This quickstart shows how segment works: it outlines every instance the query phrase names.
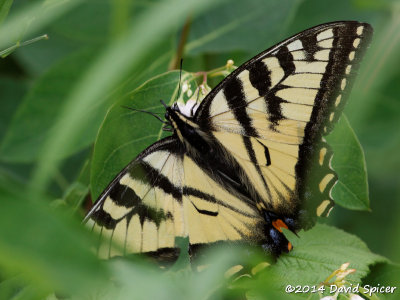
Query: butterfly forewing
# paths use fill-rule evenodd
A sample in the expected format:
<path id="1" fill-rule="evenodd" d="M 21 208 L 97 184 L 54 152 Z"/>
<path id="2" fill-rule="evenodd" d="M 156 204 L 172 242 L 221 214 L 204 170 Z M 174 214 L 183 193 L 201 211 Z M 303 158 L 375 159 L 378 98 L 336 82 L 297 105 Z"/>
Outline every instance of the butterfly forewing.
<path id="1" fill-rule="evenodd" d="M 260 54 L 241 66 L 215 88 L 202 103 L 195 117 L 196 121 L 203 127 L 212 131 L 215 138 L 232 154 L 244 171 L 243 181 L 248 185 L 254 197 L 262 202 L 263 206 L 276 212 L 291 213 L 298 211 L 306 196 L 306 183 L 309 184 L 308 175 L 312 162 L 325 151 L 326 147 L 319 146 L 322 136 L 330 132 L 345 104 L 345 96 L 349 90 L 352 76 L 357 69 L 359 61 L 369 41 L 373 29 L 367 24 L 355 22 L 336 22 L 317 26 L 296 35 Z M 330 197 L 326 198 L 326 187 L 332 188 L 336 176 L 326 163 L 317 182 L 324 197 L 320 201 L 329 200 L 313 213 L 320 215 L 326 215 L 332 205 Z"/>

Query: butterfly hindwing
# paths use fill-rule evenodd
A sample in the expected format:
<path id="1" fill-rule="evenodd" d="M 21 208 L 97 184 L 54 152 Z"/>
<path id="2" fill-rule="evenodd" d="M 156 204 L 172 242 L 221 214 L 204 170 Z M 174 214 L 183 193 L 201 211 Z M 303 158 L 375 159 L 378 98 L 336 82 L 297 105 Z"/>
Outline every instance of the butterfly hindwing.
<path id="1" fill-rule="evenodd" d="M 87 216 L 93 224 L 95 230 L 100 236 L 99 257 L 107 257 L 122 253 L 112 253 L 117 250 L 111 246 L 110 240 L 119 246 L 123 253 L 153 252 L 162 249 L 174 248 L 175 236 L 186 236 L 182 204 L 182 156 L 179 150 L 179 144 L 175 143 L 175 139 L 167 138 L 149 147 L 144 151 L 118 175 L 101 196 Z"/>
<path id="2" fill-rule="evenodd" d="M 122 171 L 101 196 L 87 216 L 95 231 L 99 234 L 99 256 L 105 258 L 123 254 L 138 253 L 147 253 L 160 255 L 166 253 L 176 253 L 175 237 L 188 237 L 191 246 L 206 244 L 222 241 L 244 241 L 253 242 L 263 240 L 262 221 L 254 204 L 248 203 L 230 193 L 220 184 L 213 179 L 189 156 L 184 154 L 179 143 L 176 138 L 170 137 L 156 143 L 143 152 L 127 167 Z"/>

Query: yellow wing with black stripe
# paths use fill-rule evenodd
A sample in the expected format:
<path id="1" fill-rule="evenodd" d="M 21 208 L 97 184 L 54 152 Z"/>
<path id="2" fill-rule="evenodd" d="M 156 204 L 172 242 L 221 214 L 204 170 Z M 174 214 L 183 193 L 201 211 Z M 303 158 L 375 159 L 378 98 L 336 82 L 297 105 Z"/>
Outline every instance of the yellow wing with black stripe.
<path id="1" fill-rule="evenodd" d="M 184 152 L 179 142 L 174 138 L 166 138 L 148 148 L 123 171 L 119 175 L 102 194 L 87 216 L 88 223 L 99 236 L 99 256 L 103 258 L 134 253 L 147 253 L 161 257 L 166 260 L 175 260 L 178 254 L 175 248 L 175 237 L 188 237 L 191 245 L 206 244 L 221 241 L 245 241 L 253 243 L 262 239 L 263 220 L 260 216 L 253 202 L 248 199 L 236 197 L 208 175 L 188 156 Z"/>
<path id="2" fill-rule="evenodd" d="M 307 192 L 313 191 L 312 197 L 318 196 L 321 201 L 312 208 L 316 215 L 327 215 L 334 202 L 328 195 L 338 176 L 328 167 L 332 154 L 328 146 L 322 136 L 328 134 L 339 117 L 345 103 L 345 97 L 349 92 L 351 81 L 364 51 L 369 42 L 372 32 L 370 25 L 356 22 L 335 22 L 318 26 L 296 35 L 260 54 L 240 67 L 216 87 L 203 102 L 198 111 L 194 121 L 211 132 L 215 138 L 238 163 L 244 171 L 243 180 L 252 192 L 253 198 L 258 200 L 261 207 L 279 214 L 296 216 L 304 204 Z M 311 168 L 315 171 L 312 177 L 318 181 L 311 182 Z M 315 173 L 319 174 L 320 178 L 316 178 Z"/>

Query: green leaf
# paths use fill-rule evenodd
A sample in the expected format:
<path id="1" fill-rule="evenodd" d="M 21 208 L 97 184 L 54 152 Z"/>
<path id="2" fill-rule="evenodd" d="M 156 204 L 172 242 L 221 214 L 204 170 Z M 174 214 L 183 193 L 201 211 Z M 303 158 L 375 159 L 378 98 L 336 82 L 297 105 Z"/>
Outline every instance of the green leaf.
<path id="1" fill-rule="evenodd" d="M 51 132 L 53 126 L 71 89 L 87 66 L 91 63 L 95 53 L 93 49 L 86 49 L 67 57 L 53 67 L 36 81 L 15 114 L 4 139 L 0 147 L 0 159 L 4 161 L 13 162 L 31 162 L 37 159 L 38 154 L 43 142 Z M 59 157 L 65 157 L 86 147 L 93 141 L 102 118 L 105 112 L 105 108 L 97 106 L 87 112 L 87 117 L 93 126 L 86 130 L 80 140 L 66 149 L 57 153 Z"/>
<path id="2" fill-rule="evenodd" d="M 162 136 L 162 123 L 150 115 L 141 112 L 131 111 L 125 107 L 127 107 L 161 113 L 161 117 L 166 111 L 159 101 L 161 99 L 170 104 L 176 99 L 179 82 L 179 71 L 171 71 L 153 78 L 146 82 L 135 90 L 129 96 L 122 99 L 110 109 L 101 127 L 95 144 L 91 168 L 91 178 L 92 198 L 95 200 L 117 174 L 142 151 L 156 141 Z M 182 81 L 192 78 L 190 73 L 182 73 Z"/>
<path id="3" fill-rule="evenodd" d="M 357 128 L 357 134 L 364 147 L 366 155 L 366 159 L 369 169 L 369 173 L 380 181 L 387 181 L 387 177 L 392 178 L 397 176 L 400 165 L 400 156 L 397 155 L 400 143 L 400 133 L 398 129 L 400 110 L 399 100 L 398 96 L 400 93 L 400 86 L 397 84 L 400 80 L 400 70 L 392 71 L 391 77 L 387 74 L 383 74 L 384 78 L 380 78 L 381 82 L 379 88 L 375 91 L 370 91 L 367 95 L 371 102 L 367 110 L 364 109 L 364 115 L 362 119 L 363 125 L 361 128 Z M 365 100 L 365 92 L 358 94 L 359 98 Z M 393 186 L 397 186 L 397 182 L 393 182 Z M 377 181 L 376 184 L 383 185 Z M 379 157 L 386 159 L 377 159 Z M 383 196 L 382 198 L 391 198 Z"/>
<path id="4" fill-rule="evenodd" d="M 345 115 L 342 115 L 333 132 L 326 138 L 334 153 L 331 165 L 338 175 L 338 181 L 332 190 L 332 197 L 336 203 L 346 208 L 356 210 L 369 210 L 369 199 L 367 175 L 366 164 L 363 150 Z"/>
<path id="5" fill-rule="evenodd" d="M 375 21 L 381 16 L 385 17 L 386 11 L 368 10 L 356 6 L 353 1 L 344 0 L 330 1 L 309 0 L 307 1 L 302 1 L 298 7 L 295 18 L 293 18 L 288 30 L 285 34 L 286 35 L 292 34 L 310 27 L 328 22 L 342 20 L 357 20 L 370 23 L 374 25 Z"/>
<path id="6" fill-rule="evenodd" d="M 193 300 L 216 299 L 226 299 L 220 296 L 224 291 L 224 274 L 228 267 L 236 261 L 238 252 L 231 248 L 223 247 L 225 248 L 207 252 L 207 268 L 201 272 L 192 272 L 186 269 L 174 272 L 167 271 L 166 273 L 156 272 L 149 267 L 144 268 L 143 264 L 134 263 L 124 260 L 115 260 L 110 262 L 113 273 L 113 277 L 118 284 L 106 289 L 107 295 L 100 299 L 189 299 Z M 156 281 L 158 288 L 153 288 Z"/>
<path id="7" fill-rule="evenodd" d="M 289 0 L 279 0 L 265 1 L 251 0 L 249 1 L 230 1 L 222 5 L 196 19 L 192 23 L 186 50 L 190 55 L 207 52 L 224 52 L 236 50 L 242 50 L 255 54 L 278 42 L 283 29 L 287 26 L 288 17 L 294 12 L 301 1 Z"/>
<path id="8" fill-rule="evenodd" d="M 0 0 L 0 27 L 1 25 L 1 24 L 5 19 L 6 18 L 13 3 L 13 0 Z"/>
<path id="9" fill-rule="evenodd" d="M 123 10 L 123 18 L 129 17 L 128 21 L 138 17 L 146 5 L 152 5 L 152 1 L 146 0 L 139 3 L 123 0 L 123 6 L 127 6 L 131 9 L 126 9 L 125 7 L 119 8 L 121 1 L 98 0 L 96 1 L 86 1 L 76 8 L 57 19 L 46 27 L 46 32 L 50 39 L 44 43 L 37 43 L 29 47 L 25 47 L 15 52 L 15 56 L 18 60 L 30 74 L 41 74 L 54 64 L 64 57 L 84 48 L 91 47 L 96 48 L 99 53 L 103 47 L 118 35 L 113 36 L 115 30 L 114 23 L 121 20 L 121 16 L 115 16 L 109 11 L 118 6 L 118 10 Z M 173 49 L 171 41 L 169 39 L 168 42 L 150 52 L 151 56 L 145 60 L 138 70 L 144 71 L 151 67 L 152 64 L 158 63 L 160 59 L 166 59 L 165 68 L 159 72 L 165 71 Z M 136 73 L 131 76 L 136 78 Z M 128 30 L 130 24 L 126 24 Z M 110 25 L 110 21 L 115 22 Z"/>
<path id="10" fill-rule="evenodd" d="M 111 4 L 111 12 L 112 10 L 111 17 L 110 32 L 113 37 L 117 37 L 118 35 L 122 33 L 128 28 L 131 11 L 132 4 L 137 4 L 130 1 L 124 0 L 116 0 L 118 1 L 113 1 Z"/>
<path id="11" fill-rule="evenodd" d="M 37 78 L 45 73 L 52 67 L 68 57 L 69 56 L 92 45 L 87 46 L 87 43 L 81 42 L 80 43 L 69 40 L 51 29 L 46 29 L 45 33 L 49 38 L 45 41 L 41 41 L 30 45 L 26 47 L 21 47 L 13 52 L 13 58 L 15 58 L 19 64 L 24 67 L 24 71 L 32 77 Z"/>
<path id="12" fill-rule="evenodd" d="M 12 78 L 6 77 L 2 77 L 0 80 L 0 99 L 2 99 L 2 106 L 0 112 L 0 143 L 2 141 L 11 120 L 21 101 L 21 100 L 27 89 L 26 82 L 23 80 L 17 80 Z"/>
<path id="13" fill-rule="evenodd" d="M 321 224 L 317 224 L 314 228 L 308 231 L 299 233 L 299 239 L 293 234 L 288 233 L 289 239 L 295 248 L 288 254 L 284 254 L 278 259 L 276 264 L 272 265 L 266 269 L 264 276 L 260 278 L 260 283 L 267 280 L 274 282 L 278 290 L 283 292 L 286 285 L 290 284 L 294 286 L 299 285 L 318 285 L 326 279 L 334 270 L 339 269 L 342 264 L 347 262 L 350 263 L 349 269 L 356 269 L 356 272 L 346 277 L 347 281 L 354 284 L 361 283 L 362 278 L 369 274 L 371 266 L 378 263 L 387 262 L 387 259 L 371 252 L 366 245 L 357 237 L 353 235 L 336 228 Z M 308 293 L 303 295 L 304 297 L 309 295 Z"/>
<path id="14" fill-rule="evenodd" d="M 51 202 L 52 207 L 61 207 L 65 208 L 72 214 L 77 214 L 82 218 L 85 216 L 81 215 L 85 212 L 81 209 L 86 199 L 90 194 L 89 186 L 90 182 L 90 160 L 87 159 L 82 166 L 79 174 L 76 178 L 65 190 L 63 195 L 61 199 L 57 199 Z"/>
<path id="15" fill-rule="evenodd" d="M 58 34 L 67 38 L 73 42 L 83 42 L 86 44 L 100 44 L 109 39 L 110 35 L 109 25 L 111 14 L 111 4 L 109 0 L 96 0 L 95 2 L 89 1 L 83 1 L 83 3 L 68 13 L 64 15 L 51 25 L 51 28 Z"/>
<path id="16" fill-rule="evenodd" d="M 377 10 L 382 9 L 390 9 L 390 1 L 384 0 L 352 0 L 353 5 L 361 9 Z"/>
<path id="17" fill-rule="evenodd" d="M 18 183 L 13 183 L 0 177 L 0 202 L 2 206 L 0 213 L 0 268 L 4 274 L 19 274 L 24 282 L 29 282 L 33 284 L 35 290 L 48 293 L 56 290 L 66 294 L 92 288 L 101 282 L 103 276 L 107 276 L 107 270 L 90 251 L 90 246 L 94 244 L 94 237 L 85 232 L 81 223 L 68 217 L 57 210 L 51 209 L 43 202 L 44 196 L 39 194 L 36 198 L 35 193 L 27 193 L 25 188 L 18 187 Z"/>
<path id="18" fill-rule="evenodd" d="M 21 278 L 21 276 L 15 276 L 0 282 L 0 299 L 24 300 L 38 300 L 45 299 L 48 293 L 38 290 L 39 289 L 31 284 L 27 285 Z"/>

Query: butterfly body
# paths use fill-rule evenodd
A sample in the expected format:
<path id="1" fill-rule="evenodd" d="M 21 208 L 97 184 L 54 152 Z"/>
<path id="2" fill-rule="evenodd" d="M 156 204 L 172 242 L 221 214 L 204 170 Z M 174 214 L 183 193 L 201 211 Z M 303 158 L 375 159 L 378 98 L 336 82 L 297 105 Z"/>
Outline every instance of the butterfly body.
<path id="1" fill-rule="evenodd" d="M 174 133 L 182 146 L 184 146 L 181 152 L 190 157 L 197 165 L 201 165 L 206 174 L 224 188 L 235 194 L 239 198 L 243 201 L 246 201 L 259 210 L 260 215 L 264 217 L 265 224 L 259 227 L 266 239 L 257 241 L 270 253 L 279 254 L 282 249 L 287 252 L 291 247 L 289 243 L 282 233 L 281 227 L 295 231 L 299 228 L 295 223 L 295 214 L 286 210 L 281 217 L 277 215 L 278 208 L 267 210 L 256 203 L 263 203 L 262 196 L 253 189 L 249 179 L 236 160 L 218 141 L 211 133 L 209 128 L 201 128 L 196 122 L 194 117 L 189 117 L 181 112 L 178 106 L 174 104 L 172 107 L 167 107 L 165 117 L 174 129 Z M 213 216 L 217 216 L 218 212 L 207 211 L 206 209 L 200 209 L 193 204 L 198 213 Z M 189 195 L 200 191 L 184 189 L 182 194 Z M 267 148 L 265 148 L 266 162 L 267 166 L 271 164 Z M 292 211 L 297 211 L 295 206 Z M 277 224 L 274 223 L 279 220 Z"/>
<path id="2" fill-rule="evenodd" d="M 241 242 L 259 245 L 275 256 L 291 250 L 292 246 L 283 234 L 283 227 L 297 233 L 298 229 L 311 227 L 317 216 L 327 215 L 334 204 L 329 194 L 338 177 L 330 167 L 331 150 L 322 137 L 330 132 L 345 104 L 344 98 L 349 89 L 349 83 L 373 30 L 368 24 L 348 21 L 323 24 L 300 33 L 261 53 L 235 70 L 207 95 L 201 103 L 186 110 L 175 104 L 166 108 L 166 119 L 173 129 L 173 134 L 147 148 L 120 173 L 103 193 L 87 216 L 105 243 L 100 244 L 99 251 L 105 257 L 130 253 L 152 253 L 158 256 L 175 248 L 175 237 L 189 237 L 190 251 L 200 246 L 221 242 Z M 123 245 L 122 254 L 111 246 L 111 241 L 116 241 Z"/>

